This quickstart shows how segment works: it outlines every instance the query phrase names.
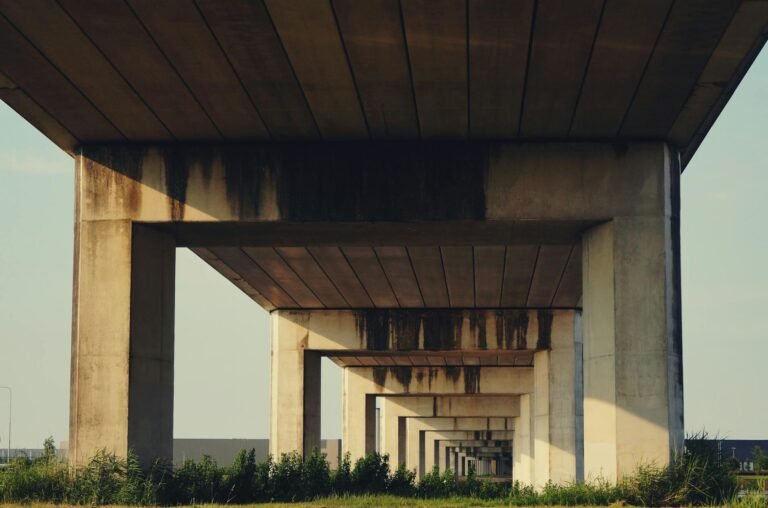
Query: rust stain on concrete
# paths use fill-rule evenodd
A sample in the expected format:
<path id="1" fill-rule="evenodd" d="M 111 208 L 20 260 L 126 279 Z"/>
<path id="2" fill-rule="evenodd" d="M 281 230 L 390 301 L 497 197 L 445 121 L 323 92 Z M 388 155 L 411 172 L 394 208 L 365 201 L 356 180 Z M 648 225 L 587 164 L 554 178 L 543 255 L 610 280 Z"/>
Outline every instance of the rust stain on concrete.
<path id="1" fill-rule="evenodd" d="M 538 325 L 538 337 L 536 347 L 539 350 L 543 350 L 550 349 L 551 345 L 551 336 L 552 330 L 553 314 L 551 310 L 543 309 L 537 311 Z"/>
<path id="2" fill-rule="evenodd" d="M 475 344 L 478 349 L 485 350 L 487 349 L 486 313 L 482 311 L 471 311 L 469 316 L 470 334 L 475 340 Z"/>
<path id="3" fill-rule="evenodd" d="M 527 337 L 529 322 L 529 315 L 528 311 L 522 310 L 502 310 L 496 312 L 496 333 L 497 347 L 500 349 L 512 350 L 510 349 L 527 349 Z"/>
<path id="4" fill-rule="evenodd" d="M 464 377 L 465 393 L 470 394 L 474 394 L 479 393 L 480 389 L 480 366 L 463 366 L 464 372 Z"/>

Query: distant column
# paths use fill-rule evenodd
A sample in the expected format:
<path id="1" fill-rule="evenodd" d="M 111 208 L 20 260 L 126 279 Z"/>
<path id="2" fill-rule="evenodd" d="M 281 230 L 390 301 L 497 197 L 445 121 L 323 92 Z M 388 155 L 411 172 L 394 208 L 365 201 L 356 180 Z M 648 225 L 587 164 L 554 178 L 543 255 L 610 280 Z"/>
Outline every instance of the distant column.
<path id="1" fill-rule="evenodd" d="M 350 368 L 344 368 L 343 373 L 343 397 L 342 444 L 344 453 L 349 453 L 353 462 L 367 454 L 375 451 L 375 432 L 376 396 L 366 393 L 365 388 L 368 383 Z"/>
<path id="2" fill-rule="evenodd" d="M 513 452 L 513 458 L 514 462 L 513 471 L 513 479 L 524 485 L 531 485 L 533 482 L 533 453 L 531 427 L 532 421 L 532 395 L 526 394 L 520 396 L 520 416 L 517 421 L 514 429 Z"/>
<path id="3" fill-rule="evenodd" d="M 303 320 L 307 317 L 294 313 L 283 313 L 275 311 L 271 313 L 272 329 L 271 405 L 270 419 L 270 453 L 275 457 L 295 451 L 307 455 L 315 448 L 320 448 L 320 410 L 321 398 L 320 353 L 306 350 L 307 329 Z"/>
<path id="4" fill-rule="evenodd" d="M 577 370 L 581 368 L 581 362 L 575 358 L 575 347 L 579 324 L 576 314 L 569 324 L 571 333 L 553 333 L 549 351 L 535 352 L 534 363 L 534 391 L 533 395 L 534 419 L 533 433 L 534 441 L 534 478 L 536 486 L 541 487 L 548 482 L 563 484 L 577 480 L 577 465 L 581 460 L 580 449 L 577 445 L 577 405 L 576 396 L 582 394 L 578 382 Z M 548 319 L 545 313 L 539 313 L 539 320 Z"/>

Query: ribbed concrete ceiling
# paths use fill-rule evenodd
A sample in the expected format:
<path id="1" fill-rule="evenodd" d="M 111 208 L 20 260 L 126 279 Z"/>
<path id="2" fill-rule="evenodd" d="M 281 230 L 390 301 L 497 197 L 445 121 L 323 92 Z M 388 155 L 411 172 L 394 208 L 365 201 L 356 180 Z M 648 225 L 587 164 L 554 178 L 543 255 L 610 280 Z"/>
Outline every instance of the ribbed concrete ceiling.
<path id="1" fill-rule="evenodd" d="M 72 152 L 79 143 L 114 141 L 277 139 L 665 139 L 683 150 L 684 162 L 688 160 L 763 44 L 768 16 L 768 2 L 753 0 L 514 0 L 57 0 L 0 0 L 0 97 L 62 148 Z"/>
<path id="2" fill-rule="evenodd" d="M 192 250 L 266 309 L 303 308 L 307 309 L 340 308 L 496 308 L 502 307 L 535 308 L 574 308 L 581 304 L 581 249 L 579 244 L 532 245 L 384 246 L 237 247 L 192 248 Z"/>

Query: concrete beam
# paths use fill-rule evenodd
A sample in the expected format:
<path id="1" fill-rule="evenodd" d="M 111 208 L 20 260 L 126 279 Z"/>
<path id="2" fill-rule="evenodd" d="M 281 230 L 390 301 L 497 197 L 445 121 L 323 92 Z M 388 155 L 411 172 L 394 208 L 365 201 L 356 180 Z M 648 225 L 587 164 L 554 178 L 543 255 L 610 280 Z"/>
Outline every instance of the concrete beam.
<path id="1" fill-rule="evenodd" d="M 314 143 L 170 146 L 126 145 L 83 146 L 76 158 L 82 185 L 81 213 L 83 220 L 128 220 L 152 222 L 328 222 L 422 222 L 555 220 L 600 221 L 619 216 L 656 216 L 665 204 L 663 164 L 669 156 L 666 146 L 659 142 L 616 144 L 582 143 L 370 143 Z"/>
<path id="2" fill-rule="evenodd" d="M 572 340 L 574 310 L 528 310 L 506 309 L 484 310 L 400 309 L 370 309 L 366 310 L 283 310 L 272 312 L 273 319 L 280 319 L 282 327 L 295 326 L 300 332 L 303 349 L 326 352 L 341 351 L 409 352 L 414 351 L 447 351 L 528 350 L 547 349 L 553 341 Z"/>

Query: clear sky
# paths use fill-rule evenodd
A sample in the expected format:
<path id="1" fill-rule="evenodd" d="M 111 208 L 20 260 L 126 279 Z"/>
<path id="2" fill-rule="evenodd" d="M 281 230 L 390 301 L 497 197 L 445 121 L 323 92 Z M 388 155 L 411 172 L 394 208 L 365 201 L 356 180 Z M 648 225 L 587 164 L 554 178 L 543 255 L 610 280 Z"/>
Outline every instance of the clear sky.
<path id="1" fill-rule="evenodd" d="M 768 50 L 759 57 L 682 176 L 682 269 L 686 431 L 705 429 L 729 438 L 768 438 L 768 226 Z M 0 101 L 0 385 L 11 385 L 14 393 L 13 447 L 38 447 L 48 435 L 58 441 L 67 440 L 68 415 L 73 228 L 73 161 Z M 268 437 L 269 331 L 267 313 L 187 250 L 179 249 L 177 260 L 175 431 L 175 437 L 262 438 Z M 340 370 L 326 361 L 323 371 L 323 437 L 340 437 Z M 6 447 L 7 394 L 0 390 L 0 447 Z"/>

